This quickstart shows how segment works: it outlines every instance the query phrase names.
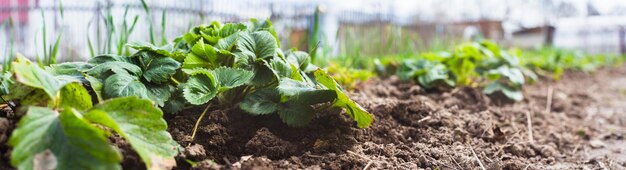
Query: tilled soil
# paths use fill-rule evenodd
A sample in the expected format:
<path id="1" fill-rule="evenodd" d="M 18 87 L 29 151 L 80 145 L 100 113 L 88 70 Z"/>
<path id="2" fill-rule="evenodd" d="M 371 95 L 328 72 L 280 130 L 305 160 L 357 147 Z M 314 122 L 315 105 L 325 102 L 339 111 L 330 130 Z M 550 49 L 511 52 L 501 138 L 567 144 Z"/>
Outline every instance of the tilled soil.
<path id="1" fill-rule="evenodd" d="M 457 88 L 446 92 L 428 91 L 410 82 L 403 82 L 394 77 L 381 80 L 372 80 L 360 85 L 350 96 L 375 115 L 376 121 L 367 129 L 357 129 L 352 121 L 336 110 L 322 110 L 307 128 L 290 128 L 281 123 L 277 116 L 252 117 L 236 109 L 214 109 L 203 119 L 196 138 L 192 140 L 190 134 L 202 108 L 185 112 L 168 118 L 171 133 L 186 149 L 178 159 L 178 169 L 192 168 L 186 160 L 196 162 L 195 169 L 219 168 L 252 169 L 256 168 L 313 169 L 478 169 L 482 166 L 488 169 L 548 169 L 601 168 L 626 169 L 626 143 L 623 138 L 626 133 L 626 67 L 600 69 L 595 73 L 569 72 L 559 81 L 544 80 L 540 83 L 525 87 L 526 99 L 520 102 L 511 102 L 498 95 L 486 96 L 478 90 L 470 88 Z M 547 109 L 548 100 L 551 104 Z"/>
<path id="2" fill-rule="evenodd" d="M 445 92 L 425 90 L 413 83 L 400 81 L 396 78 L 376 79 L 360 84 L 350 96 L 375 116 L 375 122 L 367 129 L 357 129 L 355 123 L 338 109 L 319 107 L 320 112 L 309 126 L 302 128 L 292 128 L 284 125 L 276 115 L 262 116 L 251 116 L 234 107 L 226 108 L 210 107 L 208 112 L 202 120 L 195 138 L 191 138 L 194 125 L 204 108 L 194 108 L 175 115 L 166 115 L 170 133 L 185 149 L 177 158 L 177 169 L 427 169 L 493 169 L 626 169 L 626 65 L 616 68 L 601 69 L 593 73 L 569 72 L 559 81 L 543 80 L 539 83 L 525 87 L 525 99 L 520 102 L 507 101 L 500 95 L 486 96 L 479 90 L 471 88 L 457 88 Z M 0 117 L 0 142 L 4 143 L 7 135 L 15 122 Z M 132 151 L 125 151 L 129 157 L 122 165 L 128 169 L 136 169 L 142 165 Z M 3 144 L 0 149 L 3 154 L 0 168 L 7 168 L 9 147 Z M 128 149 L 122 142 L 117 142 L 123 151 Z"/>

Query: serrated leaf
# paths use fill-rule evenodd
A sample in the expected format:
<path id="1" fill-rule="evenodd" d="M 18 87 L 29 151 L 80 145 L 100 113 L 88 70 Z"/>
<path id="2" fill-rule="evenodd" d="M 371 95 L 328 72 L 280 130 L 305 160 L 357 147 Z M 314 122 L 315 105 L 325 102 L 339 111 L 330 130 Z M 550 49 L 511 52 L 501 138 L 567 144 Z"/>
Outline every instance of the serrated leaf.
<path id="1" fill-rule="evenodd" d="M 334 105 L 346 109 L 346 113 L 353 119 L 356 121 L 359 128 L 365 128 L 369 127 L 373 120 L 373 116 L 366 111 L 359 105 L 350 99 L 348 97 L 339 87 L 338 83 L 329 75 L 325 71 L 321 70 L 314 71 L 315 78 L 317 82 L 327 88 L 336 92 L 337 98 L 334 103 Z"/>
<path id="2" fill-rule="evenodd" d="M 135 57 L 140 61 L 143 72 L 143 77 L 149 82 L 157 83 L 161 83 L 168 82 L 170 78 L 176 71 L 180 67 L 180 63 L 173 59 L 169 57 L 149 52 L 139 52 L 133 55 Z"/>
<path id="3" fill-rule="evenodd" d="M 150 101 L 146 100 L 142 100 L 136 97 L 125 97 L 123 98 L 118 98 L 105 101 L 95 106 L 83 115 L 86 119 L 110 128 L 128 141 L 144 162 L 146 165 L 147 169 L 157 168 L 151 165 L 161 163 L 155 161 L 164 161 L 168 160 L 173 161 L 175 155 L 177 155 L 180 146 L 175 142 L 167 131 L 167 125 L 164 119 L 162 118 L 163 114 L 158 108 L 154 107 Z"/>
<path id="4" fill-rule="evenodd" d="M 74 108 L 80 110 L 86 110 L 92 107 L 93 105 L 90 94 L 89 93 L 80 83 L 71 83 L 66 85 L 60 90 L 59 95 L 58 108 L 62 108 L 69 107 Z"/>
<path id="5" fill-rule="evenodd" d="M 263 63 L 258 63 L 254 65 L 254 70 L 255 68 L 254 74 L 255 74 L 253 78 L 250 83 L 251 84 L 257 86 L 265 86 L 273 82 L 278 79 L 274 73 L 265 62 L 261 62 Z"/>
<path id="6" fill-rule="evenodd" d="M 309 65 L 311 61 L 309 54 L 305 53 L 307 52 L 298 51 L 294 51 L 288 53 L 286 58 L 288 62 L 294 65 L 300 69 L 301 70 L 305 70 Z"/>
<path id="7" fill-rule="evenodd" d="M 130 63 L 130 58 L 122 56 L 108 54 L 106 55 L 100 55 L 90 59 L 88 62 L 88 63 L 96 65 L 99 64 L 116 61 L 125 62 Z"/>
<path id="8" fill-rule="evenodd" d="M 153 101 L 159 106 L 164 106 L 165 103 L 171 96 L 172 91 L 174 91 L 174 87 L 170 85 L 161 85 L 150 83 L 146 83 L 148 84 L 145 84 L 147 91 L 147 99 L 149 99 Z"/>
<path id="9" fill-rule="evenodd" d="M 299 93 L 300 93 L 308 91 L 312 91 L 317 90 L 313 87 L 309 86 L 303 82 L 302 82 L 287 78 L 282 78 L 279 83 L 278 87 L 277 88 L 281 95 L 288 96 L 293 96 Z"/>
<path id="10" fill-rule="evenodd" d="M 178 88 L 172 95 L 168 101 L 166 101 L 163 107 L 163 110 L 168 113 L 177 113 L 183 110 L 184 107 L 186 103 L 186 99 L 184 98 L 182 89 Z"/>
<path id="11" fill-rule="evenodd" d="M 188 53 L 184 60 L 182 67 L 191 69 L 192 68 L 212 68 L 213 66 L 213 64 L 209 61 L 202 58 L 192 53 Z"/>
<path id="12" fill-rule="evenodd" d="M 66 84 L 71 83 L 68 81 L 61 81 L 57 79 L 51 74 L 47 72 L 38 66 L 32 63 L 22 56 L 18 56 L 16 60 L 12 65 L 13 71 L 15 74 L 15 80 L 21 83 L 30 87 L 41 89 L 48 95 L 50 99 L 54 99 L 58 91 Z"/>
<path id="13" fill-rule="evenodd" d="M 269 32 L 265 31 L 257 31 L 259 32 L 245 33 L 241 33 L 239 41 L 237 41 L 238 46 L 240 50 L 250 51 L 255 54 L 256 58 L 264 58 L 272 56 L 275 56 L 278 45 L 276 39 Z"/>
<path id="14" fill-rule="evenodd" d="M 217 56 L 217 51 L 213 46 L 204 43 L 203 39 L 201 39 L 192 47 L 191 52 L 198 57 L 199 57 L 204 60 L 209 62 L 213 62 L 216 60 Z"/>
<path id="15" fill-rule="evenodd" d="M 138 66 L 134 64 L 122 61 L 110 61 L 112 62 L 107 62 L 98 64 L 92 68 L 87 71 L 87 75 L 88 74 L 99 79 L 105 79 L 110 76 L 114 74 L 127 74 L 135 76 L 141 76 L 143 73 L 142 69 Z"/>
<path id="16" fill-rule="evenodd" d="M 253 78 L 254 74 L 254 73 L 250 71 L 237 68 L 220 67 L 216 69 L 212 71 L 212 72 L 220 87 L 220 88 L 224 88 L 229 89 L 243 85 L 247 83 Z"/>
<path id="17" fill-rule="evenodd" d="M 232 49 L 236 44 L 239 38 L 239 34 L 237 33 L 233 33 L 219 40 L 218 41 L 215 47 L 218 49 L 223 50 L 231 51 Z"/>
<path id="18" fill-rule="evenodd" d="M 278 114 L 282 121 L 286 123 L 287 125 L 295 127 L 302 127 L 306 125 L 313 119 L 314 115 L 314 110 L 311 106 L 307 105 L 304 105 L 297 103 L 286 102 L 284 107 L 281 108 L 278 112 Z"/>
<path id="19" fill-rule="evenodd" d="M 201 105 L 206 103 L 212 99 L 217 95 L 218 90 L 218 86 L 214 76 L 209 70 L 203 69 L 197 69 L 190 73 L 190 76 L 188 80 L 183 86 L 183 95 L 188 102 L 195 105 Z"/>
<path id="20" fill-rule="evenodd" d="M 54 64 L 49 66 L 45 68 L 45 70 L 59 79 L 64 79 L 67 81 L 75 81 L 86 82 L 84 72 L 92 68 L 93 66 L 92 64 L 81 62 L 65 62 L 67 63 Z"/>
<path id="21" fill-rule="evenodd" d="M 94 92 L 95 93 L 98 100 L 96 101 L 102 101 L 103 99 L 102 92 L 103 88 L 103 84 L 102 81 L 94 77 L 87 75 L 86 74 L 85 78 L 88 83 L 89 81 L 89 84 L 91 88 Z"/>
<path id="22" fill-rule="evenodd" d="M 227 37 L 232 35 L 238 32 L 246 29 L 246 27 L 244 24 L 238 23 L 228 23 L 223 25 L 219 32 L 220 37 Z"/>
<path id="23" fill-rule="evenodd" d="M 14 147 L 11 156 L 11 164 L 20 169 L 34 169 L 33 160 L 36 155 L 48 151 L 52 153 L 56 161 L 56 167 L 53 169 L 100 169 L 104 170 L 113 169 L 121 169 L 119 163 L 122 159 L 119 152 L 108 144 L 106 137 L 103 131 L 91 125 L 78 113 L 74 110 L 66 108 L 63 112 L 59 113 L 48 108 L 36 107 L 30 107 L 25 117 L 21 119 L 17 129 L 14 130 L 8 143 Z"/>
<path id="24" fill-rule="evenodd" d="M 273 113 L 279 110 L 280 104 L 280 96 L 277 90 L 273 89 L 262 89 L 254 92 L 246 96 L 243 101 L 239 103 L 239 107 L 243 110 L 251 114 L 256 115 L 263 115 Z"/>
<path id="25" fill-rule="evenodd" d="M 107 98 L 112 98 L 130 96 L 138 96 L 142 98 L 148 98 L 147 94 L 148 92 L 145 85 L 140 81 L 137 77 L 126 74 L 115 74 L 108 77 L 104 82 L 104 87 L 102 93 L 104 98 L 109 99 Z"/>
<path id="26" fill-rule="evenodd" d="M 170 51 L 171 51 L 171 48 L 167 46 L 159 47 L 156 46 L 150 43 L 145 42 L 141 41 L 135 41 L 127 44 L 125 45 L 139 51 L 148 51 L 160 54 L 161 55 L 166 56 L 168 57 L 172 55 Z"/>
<path id="27" fill-rule="evenodd" d="M 269 63 L 272 68 L 272 71 L 279 77 L 292 77 L 292 70 L 290 64 L 286 62 L 279 58 L 273 58 Z"/>

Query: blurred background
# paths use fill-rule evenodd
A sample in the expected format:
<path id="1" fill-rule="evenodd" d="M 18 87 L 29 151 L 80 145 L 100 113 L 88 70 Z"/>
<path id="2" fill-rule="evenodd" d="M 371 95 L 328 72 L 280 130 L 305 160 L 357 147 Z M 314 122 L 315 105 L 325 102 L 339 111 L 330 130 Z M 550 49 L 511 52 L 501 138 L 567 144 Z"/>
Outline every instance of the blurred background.
<path id="1" fill-rule="evenodd" d="M 410 54 L 447 49 L 458 43 L 479 38 L 489 39 L 503 45 L 524 48 L 536 48 L 546 46 L 579 50 L 589 53 L 626 53 L 626 1 L 622 0 L 458 0 L 350 0 L 334 1 L 326 0 L 312 1 L 290 0 L 179 0 L 173 1 L 135 0 L 0 0 L 0 55 L 5 57 L 18 52 L 32 58 L 50 54 L 53 50 L 61 61 L 86 60 L 94 54 L 111 53 L 124 46 L 116 43 L 120 40 L 157 42 L 165 44 L 197 25 L 213 21 L 228 22 L 246 21 L 251 18 L 270 19 L 279 33 L 283 48 L 297 48 L 304 51 L 314 50 L 316 54 L 323 56 L 380 56 Z"/>

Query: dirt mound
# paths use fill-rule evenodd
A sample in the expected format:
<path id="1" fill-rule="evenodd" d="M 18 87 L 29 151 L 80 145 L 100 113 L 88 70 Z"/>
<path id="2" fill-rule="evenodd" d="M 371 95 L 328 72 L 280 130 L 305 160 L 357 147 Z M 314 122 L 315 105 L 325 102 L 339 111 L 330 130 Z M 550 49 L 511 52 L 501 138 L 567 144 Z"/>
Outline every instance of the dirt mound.
<path id="1" fill-rule="evenodd" d="M 615 97 L 614 89 L 603 89 L 589 90 L 598 82 L 615 80 L 626 72 L 626 68 L 603 69 L 594 74 L 575 72 L 567 73 L 563 80 L 556 82 L 544 79 L 543 83 L 525 87 L 525 101 L 515 103 L 505 100 L 500 96 L 486 96 L 479 89 L 459 88 L 441 92 L 421 88 L 413 83 L 401 81 L 394 77 L 383 80 L 373 80 L 359 85 L 351 97 L 374 114 L 376 120 L 369 129 L 356 129 L 353 122 L 343 115 L 337 115 L 337 110 L 323 110 L 307 128 L 291 128 L 281 123 L 277 116 L 266 116 L 254 117 L 235 109 L 214 108 L 202 122 L 197 136 L 184 154 L 179 157 L 179 169 L 185 169 L 190 166 L 183 159 L 195 161 L 214 160 L 214 164 L 201 168 L 284 168 L 361 169 L 365 167 L 413 169 L 420 168 L 433 169 L 437 168 L 456 169 L 478 168 L 482 165 L 488 169 L 520 169 L 571 168 L 582 167 L 599 168 L 603 166 L 624 167 L 625 162 L 599 157 L 594 158 L 586 157 L 583 153 L 594 152 L 591 142 L 605 129 L 590 121 L 589 108 L 600 107 L 597 100 L 606 97 L 599 94 Z M 168 118 L 173 135 L 184 146 L 190 145 L 191 130 L 202 109 L 199 108 Z M 546 110 L 548 95 L 552 96 L 550 110 Z M 201 154 L 189 154 L 190 150 L 202 150 Z M 615 131 L 612 136 L 624 136 L 623 132 Z M 620 142 L 624 137 L 611 138 Z M 608 117 L 602 120 L 612 120 L 616 117 Z M 624 128 L 623 124 L 615 126 Z"/>
<path id="2" fill-rule="evenodd" d="M 349 96 L 375 115 L 375 122 L 367 129 L 356 129 L 355 123 L 337 109 L 321 109 L 309 126 L 301 128 L 292 128 L 282 123 L 277 115 L 252 116 L 234 107 L 216 107 L 215 102 L 201 121 L 195 139 L 191 137 L 194 126 L 204 108 L 192 108 L 178 114 L 165 114 L 170 133 L 185 149 L 177 158 L 177 169 L 365 169 L 369 168 L 388 169 L 477 169 L 482 166 L 488 169 L 546 169 L 603 168 L 626 169 L 626 140 L 626 66 L 617 68 L 601 69 L 593 74 L 578 72 L 568 72 L 560 82 L 545 80 L 541 83 L 525 87 L 525 100 L 515 103 L 505 100 L 500 96 L 486 96 L 478 89 L 460 88 L 441 91 L 424 89 L 411 82 L 400 81 L 395 76 L 383 80 L 375 79 L 359 85 Z M 17 122 L 11 112 L 4 111 L 0 115 L 0 169 L 11 169 L 9 165 L 10 149 L 5 142 Z M 123 167 L 127 169 L 143 169 L 143 165 L 128 145 L 118 137 L 114 136 L 109 139 L 121 149 L 125 157 Z"/>

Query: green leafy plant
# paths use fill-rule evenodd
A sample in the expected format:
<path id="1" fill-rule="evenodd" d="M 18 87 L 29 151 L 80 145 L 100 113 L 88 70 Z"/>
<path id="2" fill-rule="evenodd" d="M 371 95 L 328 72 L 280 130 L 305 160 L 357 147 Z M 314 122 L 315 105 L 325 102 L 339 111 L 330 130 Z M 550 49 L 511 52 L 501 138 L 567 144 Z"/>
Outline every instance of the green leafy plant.
<path id="1" fill-rule="evenodd" d="M 127 45 L 139 51 L 129 56 L 101 55 L 88 61 L 93 66 L 80 69 L 85 75 L 83 79 L 90 82 L 96 92 L 104 99 L 128 96 L 136 96 L 152 100 L 167 111 L 174 113 L 183 109 L 185 105 L 203 105 L 214 99 L 220 104 L 226 106 L 238 106 L 243 110 L 254 115 L 260 115 L 276 113 L 290 126 L 304 126 L 313 118 L 317 104 L 331 103 L 335 106 L 344 108 L 356 120 L 359 127 L 364 128 L 369 126 L 373 120 L 372 116 L 348 98 L 336 84 L 331 86 L 326 73 L 311 63 L 311 58 L 307 53 L 293 50 L 283 52 L 270 21 L 252 20 L 246 23 L 233 23 L 221 24 L 217 22 L 193 28 L 187 33 L 174 40 L 174 44 L 160 47 L 147 43 L 136 42 Z M 320 78 L 324 80 L 328 84 L 321 84 Z"/>
<path id="2" fill-rule="evenodd" d="M 424 59 L 419 60 L 404 60 L 401 64 L 397 71 L 399 78 L 406 80 L 410 79 L 414 79 L 421 85 L 427 88 L 439 87 L 444 86 L 448 86 L 452 87 L 455 85 L 455 81 L 452 76 L 448 69 L 444 64 Z"/>
<path id="3" fill-rule="evenodd" d="M 293 126 L 305 126 L 314 116 L 314 106 L 321 103 L 334 102 L 336 106 L 347 108 L 349 115 L 353 116 L 361 128 L 368 127 L 372 120 L 372 116 L 346 97 L 339 89 L 322 86 L 319 81 L 322 71 L 312 64 L 310 56 L 304 52 L 290 50 L 283 54 L 275 31 L 269 21 L 252 20 L 247 23 L 229 23 L 224 25 L 214 22 L 206 26 L 195 27 L 188 33 L 176 40 L 176 50 L 184 55 L 182 67 L 183 75 L 180 79 L 187 79 L 181 86 L 183 90 L 183 96 L 190 104 L 201 105 L 216 97 L 221 104 L 238 104 L 241 109 L 254 115 L 277 113 L 286 124 Z"/>
<path id="4" fill-rule="evenodd" d="M 495 92 L 501 92 L 510 99 L 518 101 L 523 99 L 522 88 L 527 79 L 534 82 L 537 78 L 533 72 L 523 67 L 517 54 L 503 50 L 494 43 L 487 41 L 480 41 L 460 45 L 456 47 L 453 53 L 444 52 L 436 53 L 425 53 L 412 59 L 402 59 L 396 70 L 396 74 L 402 79 L 406 80 L 411 79 L 415 80 L 421 85 L 427 88 L 461 86 L 480 87 L 484 87 L 483 92 L 487 94 L 491 94 Z"/>
<path id="5" fill-rule="evenodd" d="M 341 66 L 334 64 L 330 64 L 327 68 L 327 72 L 340 84 L 348 90 L 353 90 L 359 82 L 364 82 L 374 76 L 374 73 L 368 70 L 364 70 L 346 67 Z"/>
<path id="6" fill-rule="evenodd" d="M 149 169 L 159 169 L 165 167 L 171 167 L 175 164 L 173 158 L 177 154 L 180 147 L 172 138 L 168 132 L 166 122 L 162 118 L 163 113 L 148 100 L 144 100 L 137 97 L 125 97 L 106 100 L 94 105 L 87 89 L 76 79 L 69 79 L 65 76 L 56 76 L 32 63 L 25 58 L 19 56 L 14 63 L 12 73 L 16 81 L 12 86 L 14 90 L 9 96 L 22 101 L 21 108 L 27 111 L 12 134 L 8 142 L 13 148 L 11 156 L 11 164 L 20 169 L 39 169 L 44 168 L 67 169 L 121 169 L 120 163 L 122 159 L 120 151 L 106 141 L 114 132 L 130 143 Z M 25 98 L 24 94 L 42 94 L 34 98 Z M 58 68 L 69 68 L 65 65 Z M 55 70 L 62 73 L 63 69 Z"/>

